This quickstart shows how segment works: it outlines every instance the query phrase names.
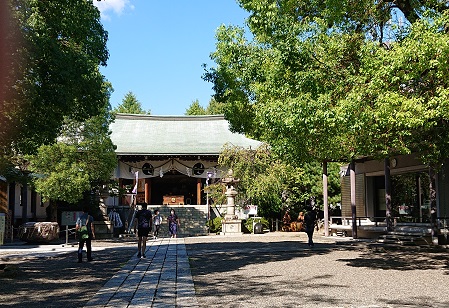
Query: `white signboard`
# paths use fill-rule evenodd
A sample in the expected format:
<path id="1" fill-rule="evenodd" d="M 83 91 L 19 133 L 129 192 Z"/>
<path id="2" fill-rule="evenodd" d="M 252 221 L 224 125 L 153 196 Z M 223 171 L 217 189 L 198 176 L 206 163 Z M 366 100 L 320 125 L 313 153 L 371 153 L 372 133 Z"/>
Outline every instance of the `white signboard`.
<path id="1" fill-rule="evenodd" d="M 251 216 L 257 216 L 258 208 L 258 206 L 256 205 L 248 205 L 243 208 L 235 210 L 235 214 L 241 219 L 247 219 Z"/>
<path id="2" fill-rule="evenodd" d="M 61 225 L 64 226 L 75 226 L 77 218 L 83 214 L 83 212 L 81 211 L 63 211 L 62 214 L 61 221 Z"/>

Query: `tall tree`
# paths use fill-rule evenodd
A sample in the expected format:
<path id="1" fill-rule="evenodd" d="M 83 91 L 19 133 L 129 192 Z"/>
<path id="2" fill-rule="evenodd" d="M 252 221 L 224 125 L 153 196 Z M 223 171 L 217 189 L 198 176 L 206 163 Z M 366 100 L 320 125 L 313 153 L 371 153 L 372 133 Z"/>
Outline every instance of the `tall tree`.
<path id="1" fill-rule="evenodd" d="M 217 66 L 208 70 L 204 78 L 213 82 L 217 101 L 226 104 L 225 115 L 234 130 L 247 133 L 270 143 L 277 152 L 292 161 L 349 159 L 362 155 L 374 155 L 380 158 L 403 153 L 418 152 L 429 162 L 438 165 L 449 152 L 447 82 L 448 63 L 444 60 L 448 53 L 448 3 L 438 1 L 356 1 L 342 0 L 300 2 L 287 0 L 239 0 L 240 5 L 251 13 L 247 23 L 254 39 L 250 42 L 242 28 L 221 26 L 217 33 L 217 50 L 211 55 Z"/>
<path id="2" fill-rule="evenodd" d="M 215 115 L 224 114 L 225 104 L 219 102 L 214 99 L 216 98 L 211 98 L 208 105 L 205 110 L 206 114 Z"/>
<path id="3" fill-rule="evenodd" d="M 186 109 L 185 115 L 213 115 L 224 114 L 224 112 L 225 104 L 220 103 L 218 102 L 213 98 L 211 98 L 207 107 L 205 108 L 201 106 L 198 100 L 193 101 L 191 105 Z"/>
<path id="4" fill-rule="evenodd" d="M 12 145 L 15 153 L 32 153 L 42 144 L 51 144 L 58 134 L 65 118 L 69 117 L 79 121 L 100 114 L 108 102 L 105 98 L 107 94 L 103 86 L 104 78 L 99 70 L 99 65 L 105 65 L 108 58 L 108 52 L 106 47 L 107 33 L 102 26 L 98 9 L 93 6 L 92 1 L 65 0 L 58 1 L 8 0 L 14 25 L 18 25 L 19 40 L 21 44 L 11 51 L 15 56 L 11 58 L 16 64 L 11 66 L 16 69 L 8 73 L 17 79 L 8 87 L 8 104 L 14 104 L 21 109 L 7 110 L 9 116 L 17 119 L 18 134 Z"/>
<path id="5" fill-rule="evenodd" d="M 46 199 L 74 203 L 82 199 L 84 191 L 91 191 L 98 183 L 108 182 L 117 163 L 115 148 L 110 138 L 109 124 L 113 120 L 109 111 L 105 110 L 103 114 L 88 119 L 82 122 L 66 120 L 63 130 L 56 143 L 49 145 L 41 145 L 36 154 L 27 156 L 30 165 L 29 170 L 36 175 L 33 180 L 36 190 Z"/>
<path id="6" fill-rule="evenodd" d="M 201 106 L 198 100 L 196 100 L 191 103 L 191 104 L 186 110 L 185 115 L 204 115 L 206 114 L 206 110 Z"/>
<path id="7" fill-rule="evenodd" d="M 124 97 L 121 104 L 117 106 L 117 107 L 113 109 L 113 112 L 118 113 L 139 114 L 150 114 L 151 112 L 150 110 L 146 111 L 142 108 L 142 104 L 138 101 L 135 95 L 130 91 L 124 96 Z"/>

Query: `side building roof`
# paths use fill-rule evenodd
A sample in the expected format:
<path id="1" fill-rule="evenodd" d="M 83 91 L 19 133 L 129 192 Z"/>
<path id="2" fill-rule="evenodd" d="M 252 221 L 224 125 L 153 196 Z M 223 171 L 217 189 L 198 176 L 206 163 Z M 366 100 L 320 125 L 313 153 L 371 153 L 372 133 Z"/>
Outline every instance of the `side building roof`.
<path id="1" fill-rule="evenodd" d="M 223 147 L 226 143 L 247 148 L 256 148 L 260 146 L 262 142 L 248 138 L 241 134 L 231 132 L 229 128 L 229 124 L 223 115 L 191 116 L 160 116 L 146 115 L 124 114 L 118 113 L 114 122 L 110 126 L 112 142 L 117 146 L 116 155 L 219 155 Z"/>

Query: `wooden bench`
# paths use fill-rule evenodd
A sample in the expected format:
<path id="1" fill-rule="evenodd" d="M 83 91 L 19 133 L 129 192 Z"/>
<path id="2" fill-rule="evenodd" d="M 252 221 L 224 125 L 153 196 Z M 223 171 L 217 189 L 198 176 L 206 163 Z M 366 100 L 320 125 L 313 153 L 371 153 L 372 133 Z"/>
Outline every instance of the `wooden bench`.
<path id="1" fill-rule="evenodd" d="M 353 228 L 352 223 L 352 217 L 332 216 L 330 218 L 331 222 L 329 226 L 329 230 L 330 230 L 332 235 L 351 236 Z M 372 227 L 376 227 L 377 223 L 372 221 L 367 217 L 360 217 L 356 218 L 357 224 L 357 230 L 363 230 L 367 226 L 367 230 Z M 337 223 L 337 221 L 341 222 L 341 224 Z"/>

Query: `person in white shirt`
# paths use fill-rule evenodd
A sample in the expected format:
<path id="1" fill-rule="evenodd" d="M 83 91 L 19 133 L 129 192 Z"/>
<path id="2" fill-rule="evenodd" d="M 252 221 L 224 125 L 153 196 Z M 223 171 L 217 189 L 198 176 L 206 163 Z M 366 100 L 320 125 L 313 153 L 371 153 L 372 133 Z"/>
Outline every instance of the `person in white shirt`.
<path id="1" fill-rule="evenodd" d="M 153 221 L 154 228 L 153 239 L 155 239 L 159 236 L 159 232 L 162 221 L 162 218 L 158 209 L 157 208 L 154 212 Z"/>

